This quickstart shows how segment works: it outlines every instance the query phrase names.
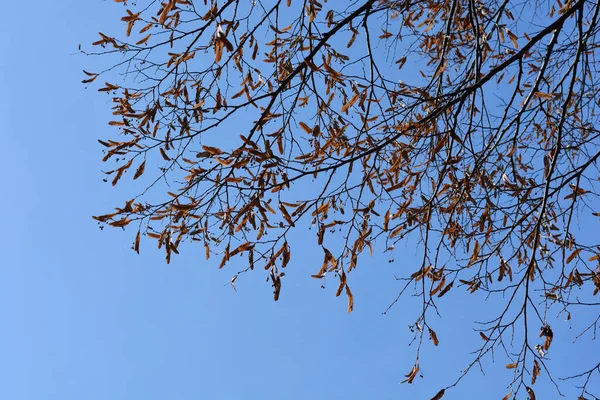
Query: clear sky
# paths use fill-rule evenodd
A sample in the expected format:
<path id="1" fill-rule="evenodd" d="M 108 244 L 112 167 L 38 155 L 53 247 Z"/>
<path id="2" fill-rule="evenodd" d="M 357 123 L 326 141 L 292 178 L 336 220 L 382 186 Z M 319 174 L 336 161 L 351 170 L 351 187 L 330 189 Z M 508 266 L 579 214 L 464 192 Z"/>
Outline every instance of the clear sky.
<path id="1" fill-rule="evenodd" d="M 246 274 L 237 281 L 237 293 L 226 283 L 241 266 L 234 263 L 219 271 L 216 260 L 204 261 L 203 249 L 187 246 L 168 266 L 151 241 L 143 241 L 141 256 L 129 249 L 136 232 L 112 229 L 100 231 L 90 215 L 106 212 L 126 198 L 127 185 L 114 188 L 102 181 L 100 146 L 95 139 L 109 137 L 109 98 L 81 85 L 82 71 L 95 61 L 76 54 L 78 43 L 86 45 L 96 39 L 98 30 L 117 32 L 123 8 L 108 0 L 34 0 L 26 2 L 3 1 L 0 31 L 0 209 L 2 213 L 0 236 L 0 398 L 5 399 L 347 399 L 429 399 L 442 387 L 452 382 L 481 342 L 471 322 L 491 307 L 481 296 L 456 293 L 441 307 L 441 317 L 434 321 L 441 342 L 437 349 L 427 342 L 421 362 L 425 379 L 416 379 L 414 385 L 400 384 L 413 364 L 414 348 L 406 346 L 411 337 L 408 327 L 418 314 L 406 303 L 397 304 L 388 315 L 382 315 L 401 286 L 393 277 L 403 268 L 413 270 L 417 264 L 414 247 L 399 247 L 391 264 L 387 255 L 370 257 L 350 277 L 355 299 L 355 312 L 346 314 L 346 298 L 335 298 L 332 286 L 324 290 L 309 276 L 319 268 L 322 256 L 299 247 L 287 272 L 280 301 L 275 303 L 262 273 Z M 500 398 L 506 393 L 510 375 L 501 356 L 498 363 L 485 365 L 485 375 L 475 369 L 462 385 L 446 394 L 445 399 Z M 597 361 L 600 348 L 572 346 L 571 340 L 556 340 L 550 356 L 557 375 L 572 370 L 560 360 L 577 355 L 583 368 Z M 536 386 L 538 399 L 559 398 L 543 374 Z M 558 337 L 571 331 L 569 323 L 558 319 L 553 326 Z"/>

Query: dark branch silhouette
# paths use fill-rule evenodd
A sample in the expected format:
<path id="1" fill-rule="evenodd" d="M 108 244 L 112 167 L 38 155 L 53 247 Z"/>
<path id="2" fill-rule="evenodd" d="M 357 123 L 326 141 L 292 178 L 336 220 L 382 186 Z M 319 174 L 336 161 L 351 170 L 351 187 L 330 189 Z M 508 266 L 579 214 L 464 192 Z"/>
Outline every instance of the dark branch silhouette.
<path id="1" fill-rule="evenodd" d="M 405 381 L 411 384 L 420 372 L 420 353 L 427 339 L 435 346 L 440 342 L 430 319 L 442 298 L 459 290 L 480 294 L 503 305 L 501 312 L 475 324 L 481 341 L 469 365 L 433 397 L 438 400 L 476 366 L 500 353 L 514 374 L 506 400 L 522 393 L 535 400 L 534 383 L 543 372 L 560 391 L 548 354 L 555 339 L 552 325 L 555 316 L 593 315 L 575 345 L 596 335 L 600 302 L 594 298 L 600 290 L 600 245 L 597 235 L 584 235 L 597 228 L 600 211 L 598 195 L 600 144 L 599 111 L 599 2 L 591 1 L 369 0 L 342 1 L 308 0 L 177 0 L 149 1 L 145 6 L 125 4 L 125 33 L 114 36 L 101 33 L 94 50 L 83 53 L 111 59 L 112 67 L 97 73 L 87 72 L 84 82 L 109 81 L 98 89 L 113 97 L 114 138 L 101 141 L 113 186 L 129 175 L 144 180 L 146 188 L 113 212 L 94 217 L 102 226 L 135 227 L 137 233 L 133 247 L 139 253 L 142 236 L 157 241 L 168 261 L 188 242 L 204 246 L 207 258 L 218 256 L 221 269 L 235 256 L 247 256 L 247 268 L 235 274 L 231 283 L 254 267 L 265 270 L 277 301 L 282 289 L 283 268 L 294 263 L 292 231 L 303 230 L 323 254 L 323 263 L 311 272 L 315 278 L 335 277 L 338 296 L 345 294 L 352 312 L 351 270 L 360 266 L 364 253 L 393 250 L 400 241 L 418 240 L 421 263 L 397 274 L 404 286 L 394 304 L 407 295 L 418 295 L 423 305 L 413 326 L 416 348 L 415 360 Z M 582 381 L 581 398 L 594 398 L 589 381 L 598 380 L 598 365 L 565 381 Z"/>

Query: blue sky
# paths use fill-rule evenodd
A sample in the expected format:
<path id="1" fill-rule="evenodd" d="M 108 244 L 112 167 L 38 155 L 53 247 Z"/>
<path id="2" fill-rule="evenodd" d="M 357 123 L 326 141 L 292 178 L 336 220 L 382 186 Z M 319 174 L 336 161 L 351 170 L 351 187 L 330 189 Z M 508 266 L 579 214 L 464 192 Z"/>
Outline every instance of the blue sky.
<path id="1" fill-rule="evenodd" d="M 129 248 L 135 232 L 111 229 L 101 232 L 91 217 L 123 201 L 127 195 L 127 185 L 113 188 L 102 182 L 100 146 L 95 139 L 108 137 L 109 98 L 81 85 L 82 71 L 95 61 L 76 55 L 78 43 L 87 44 L 96 39 L 98 30 L 120 30 L 121 7 L 109 1 L 35 1 L 6 3 L 3 7 L 4 22 L 0 25 L 0 173 L 3 190 L 0 207 L 3 212 L 0 245 L 3 254 L 0 264 L 0 398 L 9 399 L 365 399 L 429 398 L 452 381 L 469 360 L 468 352 L 481 344 L 470 323 L 490 307 L 481 296 L 456 294 L 440 308 L 442 317 L 433 321 L 441 341 L 437 349 L 427 342 L 421 364 L 426 379 L 417 379 L 413 385 L 399 384 L 413 365 L 414 348 L 406 346 L 411 337 L 408 327 L 418 315 L 410 307 L 410 299 L 382 315 L 401 286 L 394 278 L 400 268 L 416 269 L 415 248 L 399 246 L 391 264 L 386 254 L 368 258 L 350 277 L 356 305 L 353 314 L 346 314 L 346 298 L 335 298 L 331 286 L 324 291 L 310 275 L 318 269 L 322 255 L 300 247 L 287 272 L 280 301 L 275 303 L 262 273 L 246 274 L 237 281 L 237 293 L 226 284 L 241 264 L 217 270 L 218 259 L 204 260 L 202 248 L 187 247 L 169 266 L 151 242 L 142 242 L 142 255 L 137 255 Z M 500 356 L 498 363 L 485 365 L 485 375 L 474 370 L 457 389 L 448 392 L 444 399 L 503 397 L 510 375 L 504 368 L 504 359 Z M 556 374 L 570 370 L 558 360 L 578 352 L 584 366 L 597 361 L 598 345 L 585 349 L 557 340 L 551 351 Z M 558 398 L 543 373 L 537 386 L 538 399 Z M 561 320 L 555 322 L 557 334 L 571 332 L 570 325 Z"/>

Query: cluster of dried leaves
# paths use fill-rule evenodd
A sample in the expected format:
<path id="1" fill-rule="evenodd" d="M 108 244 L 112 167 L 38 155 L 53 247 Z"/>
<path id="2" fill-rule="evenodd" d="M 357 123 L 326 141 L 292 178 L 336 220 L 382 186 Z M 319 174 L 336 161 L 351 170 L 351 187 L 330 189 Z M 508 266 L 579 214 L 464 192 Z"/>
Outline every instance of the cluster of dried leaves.
<path id="1" fill-rule="evenodd" d="M 292 260 L 291 231 L 311 225 L 324 259 L 314 278 L 338 277 L 337 295 L 346 294 L 350 312 L 355 304 L 347 279 L 364 252 L 391 251 L 398 242 L 412 238 L 420 242 L 421 263 L 410 271 L 399 271 L 404 287 L 422 298 L 423 307 L 414 331 L 419 344 L 415 362 L 405 381 L 411 383 L 418 374 L 421 345 L 426 334 L 437 347 L 439 340 L 428 319 L 440 298 L 456 288 L 502 298 L 503 312 L 478 326 L 483 343 L 459 379 L 433 397 L 437 400 L 495 348 L 506 355 L 515 374 L 507 400 L 522 391 L 535 400 L 533 385 L 543 369 L 549 374 L 547 354 L 554 336 L 548 322 L 551 315 L 567 314 L 584 305 L 598 313 L 600 284 L 600 247 L 597 239 L 581 234 L 597 225 L 600 143 L 598 86 L 599 2 L 582 0 L 518 2 L 510 0 L 360 0 L 330 4 L 325 0 L 153 0 L 143 6 L 115 0 L 126 7 L 124 36 L 101 33 L 92 54 L 120 56 L 110 68 L 98 73 L 85 72 L 87 85 L 103 76 L 117 80 L 98 89 L 112 95 L 114 122 L 120 137 L 100 142 L 106 149 L 103 161 L 116 163 L 108 173 L 114 186 L 127 175 L 147 181 L 146 189 L 113 212 L 95 217 L 100 223 L 116 227 L 136 226 L 135 250 L 140 252 L 141 235 L 156 240 L 169 261 L 184 241 L 200 242 L 208 257 L 219 256 L 219 269 L 236 256 L 247 257 L 248 270 L 265 269 L 276 299 L 280 296 L 282 271 Z M 581 399 L 590 396 L 588 385 L 599 365 L 572 378 L 581 382 Z M 542 326 L 543 344 L 528 335 L 528 328 Z M 586 331 L 595 331 L 599 318 L 593 318 Z"/>

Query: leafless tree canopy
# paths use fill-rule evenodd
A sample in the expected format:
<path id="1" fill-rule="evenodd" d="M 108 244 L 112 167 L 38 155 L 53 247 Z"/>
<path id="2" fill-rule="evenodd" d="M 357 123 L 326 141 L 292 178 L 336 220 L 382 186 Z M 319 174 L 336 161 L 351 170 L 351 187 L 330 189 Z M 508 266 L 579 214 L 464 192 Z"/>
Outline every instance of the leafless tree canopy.
<path id="1" fill-rule="evenodd" d="M 133 4 L 123 3 L 123 30 L 114 35 L 103 32 L 88 54 L 111 60 L 110 69 L 88 73 L 84 82 L 113 97 L 112 139 L 100 140 L 113 186 L 127 179 L 144 179 L 146 189 L 109 214 L 94 217 L 103 225 L 136 229 L 134 249 L 139 252 L 141 237 L 155 239 L 168 260 L 188 242 L 196 242 L 223 267 L 235 256 L 247 257 L 247 270 L 265 270 L 277 301 L 280 294 L 283 268 L 294 263 L 293 231 L 299 229 L 323 252 L 323 263 L 310 272 L 317 279 L 339 280 L 336 296 L 345 295 L 352 312 L 351 273 L 375 251 L 392 251 L 397 243 L 408 239 L 419 243 L 420 265 L 404 265 L 397 274 L 406 292 L 420 296 L 423 307 L 415 326 L 417 346 L 414 366 L 405 378 L 410 384 L 418 375 L 421 348 L 439 343 L 430 321 L 438 303 L 455 291 L 481 292 L 503 303 L 503 311 L 476 327 L 482 340 L 471 364 L 433 398 L 439 399 L 469 371 L 497 352 L 515 372 L 508 399 L 526 395 L 535 400 L 534 383 L 540 373 L 549 374 L 558 389 L 565 384 L 579 387 L 581 398 L 595 398 L 590 382 L 597 382 L 600 365 L 581 366 L 581 374 L 562 382 L 554 377 L 547 356 L 554 338 L 551 321 L 579 313 L 590 320 L 576 345 L 593 338 L 599 322 L 600 254 L 597 231 L 599 213 L 597 160 L 600 156 L 599 105 L 599 1 L 428 0 L 150 0 Z"/>

